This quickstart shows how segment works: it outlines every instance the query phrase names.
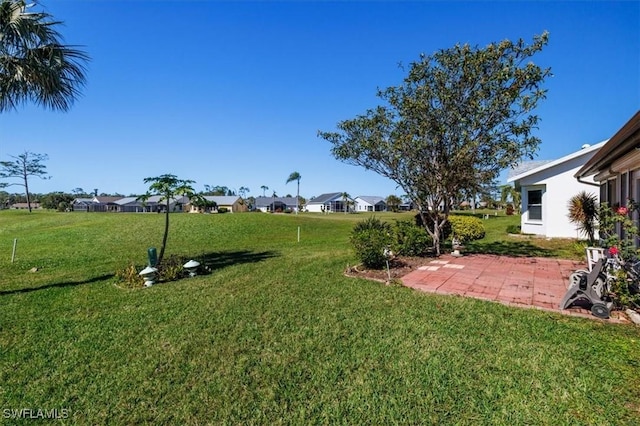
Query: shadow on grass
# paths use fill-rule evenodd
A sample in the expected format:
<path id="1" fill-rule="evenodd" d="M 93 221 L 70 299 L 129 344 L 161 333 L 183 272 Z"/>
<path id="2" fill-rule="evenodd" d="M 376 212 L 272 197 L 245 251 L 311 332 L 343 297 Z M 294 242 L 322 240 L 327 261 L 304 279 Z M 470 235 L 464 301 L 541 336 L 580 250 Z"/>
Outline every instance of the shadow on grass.
<path id="1" fill-rule="evenodd" d="M 196 256 L 196 259 L 205 267 L 212 271 L 238 264 L 249 263 L 257 263 L 272 258 L 280 256 L 278 252 L 271 251 L 255 252 L 247 250 L 241 250 L 237 251 L 227 251 L 207 253 Z"/>
<path id="2" fill-rule="evenodd" d="M 553 257 L 556 255 L 555 251 L 536 246 L 527 241 L 497 241 L 490 243 L 467 243 L 464 251 L 468 253 L 483 254 L 491 254 L 511 256 L 522 257 Z"/>
<path id="3" fill-rule="evenodd" d="M 239 251 L 229 251 L 205 253 L 193 258 L 198 260 L 208 273 L 230 266 L 238 264 L 260 262 L 270 258 L 278 257 L 279 253 L 271 251 L 255 252 L 247 250 L 241 250 Z M 52 288 L 70 287 L 88 284 L 113 278 L 116 274 L 107 274 L 82 281 L 73 281 L 49 284 L 38 287 L 24 288 L 20 289 L 0 291 L 0 296 L 14 294 L 25 293 Z M 190 258 L 186 256 L 178 256 L 177 260 L 179 264 L 185 263 Z M 171 257 L 166 257 L 164 262 L 170 262 Z"/>
<path id="4" fill-rule="evenodd" d="M 25 293 L 53 288 L 73 287 L 76 286 L 88 284 L 109 279 L 115 276 L 113 274 L 105 274 L 105 275 L 94 277 L 90 279 L 82 281 L 73 281 L 49 284 L 38 287 L 33 287 L 20 289 L 0 291 L 0 296 L 14 294 Z"/>

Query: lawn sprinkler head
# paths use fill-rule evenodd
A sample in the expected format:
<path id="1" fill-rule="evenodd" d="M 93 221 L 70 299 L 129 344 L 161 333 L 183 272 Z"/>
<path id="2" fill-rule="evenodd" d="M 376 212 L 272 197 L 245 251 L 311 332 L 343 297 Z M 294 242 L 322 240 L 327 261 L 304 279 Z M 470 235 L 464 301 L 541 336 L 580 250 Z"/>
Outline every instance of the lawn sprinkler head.
<path id="1" fill-rule="evenodd" d="M 200 265 L 200 263 L 194 260 L 191 260 L 186 263 L 182 266 L 189 272 L 189 277 L 193 277 L 197 275 L 197 270 Z"/>
<path id="2" fill-rule="evenodd" d="M 142 270 L 139 274 L 144 280 L 144 287 L 148 287 L 152 286 L 155 282 L 154 281 L 157 271 L 157 269 L 153 267 L 147 266 L 146 268 Z"/>

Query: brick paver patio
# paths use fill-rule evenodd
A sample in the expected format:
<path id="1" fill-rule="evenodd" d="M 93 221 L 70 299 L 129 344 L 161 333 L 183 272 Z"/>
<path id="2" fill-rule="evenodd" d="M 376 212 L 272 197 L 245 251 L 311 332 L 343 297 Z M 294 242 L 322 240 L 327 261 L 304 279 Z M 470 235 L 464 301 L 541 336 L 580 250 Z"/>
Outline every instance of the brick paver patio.
<path id="1" fill-rule="evenodd" d="M 573 315 L 595 318 L 586 308 L 572 307 L 566 310 L 560 310 L 559 304 L 568 289 L 570 273 L 578 269 L 586 269 L 586 263 L 560 259 L 515 257 L 492 255 L 466 255 L 462 257 L 444 255 L 402 277 L 403 285 L 422 291 L 443 294 L 452 294 L 495 301 L 515 306 L 530 307 Z"/>

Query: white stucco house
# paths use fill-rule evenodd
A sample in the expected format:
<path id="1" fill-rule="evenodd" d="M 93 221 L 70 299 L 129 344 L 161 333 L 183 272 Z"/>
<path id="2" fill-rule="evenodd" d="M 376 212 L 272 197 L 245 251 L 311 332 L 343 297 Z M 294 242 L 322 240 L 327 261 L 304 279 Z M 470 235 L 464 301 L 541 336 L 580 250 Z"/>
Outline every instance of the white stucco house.
<path id="1" fill-rule="evenodd" d="M 304 209 L 309 212 L 327 213 L 334 212 L 343 212 L 350 211 L 354 203 L 353 199 L 347 197 L 346 204 L 342 192 L 330 193 L 322 194 L 308 201 Z"/>
<path id="2" fill-rule="evenodd" d="M 375 196 L 357 196 L 354 200 L 356 212 L 377 212 L 386 211 L 387 208 L 385 200 L 383 197 Z"/>
<path id="3" fill-rule="evenodd" d="M 521 233 L 563 238 L 585 238 L 585 235 L 580 235 L 575 225 L 570 222 L 567 215 L 569 199 L 583 190 L 596 196 L 599 191 L 597 183 L 590 177 L 579 181 L 574 176 L 598 151 L 607 141 L 592 145 L 584 145 L 582 149 L 555 160 L 544 162 L 538 161 L 524 164 L 517 169 L 512 171 L 507 181 L 521 188 Z"/>

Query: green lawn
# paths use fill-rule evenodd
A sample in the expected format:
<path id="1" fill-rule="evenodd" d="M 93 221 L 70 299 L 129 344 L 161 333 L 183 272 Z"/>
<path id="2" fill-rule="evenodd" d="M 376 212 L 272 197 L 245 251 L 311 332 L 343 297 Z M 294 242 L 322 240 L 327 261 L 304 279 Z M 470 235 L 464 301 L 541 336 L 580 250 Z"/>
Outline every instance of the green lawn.
<path id="1" fill-rule="evenodd" d="M 131 262 L 144 266 L 147 247 L 159 245 L 163 228 L 163 215 L 70 213 L 1 211 L 0 222 L 0 422 L 15 423 L 7 418 L 11 409 L 68 410 L 71 424 L 464 424 L 567 424 L 630 425 L 640 423 L 640 329 L 464 298 L 424 294 L 408 289 L 342 276 L 345 265 L 355 263 L 347 242 L 353 223 L 366 215 L 272 215 L 266 214 L 172 215 L 167 253 L 209 260 L 214 273 L 133 291 L 115 287 L 113 273 Z M 476 246 L 499 244 L 499 229 L 513 218 L 488 218 L 488 237 Z M 10 262 L 14 237 L 18 239 L 15 264 Z M 384 219 L 413 217 L 386 213 Z M 554 249 L 540 248 L 549 256 Z"/>

